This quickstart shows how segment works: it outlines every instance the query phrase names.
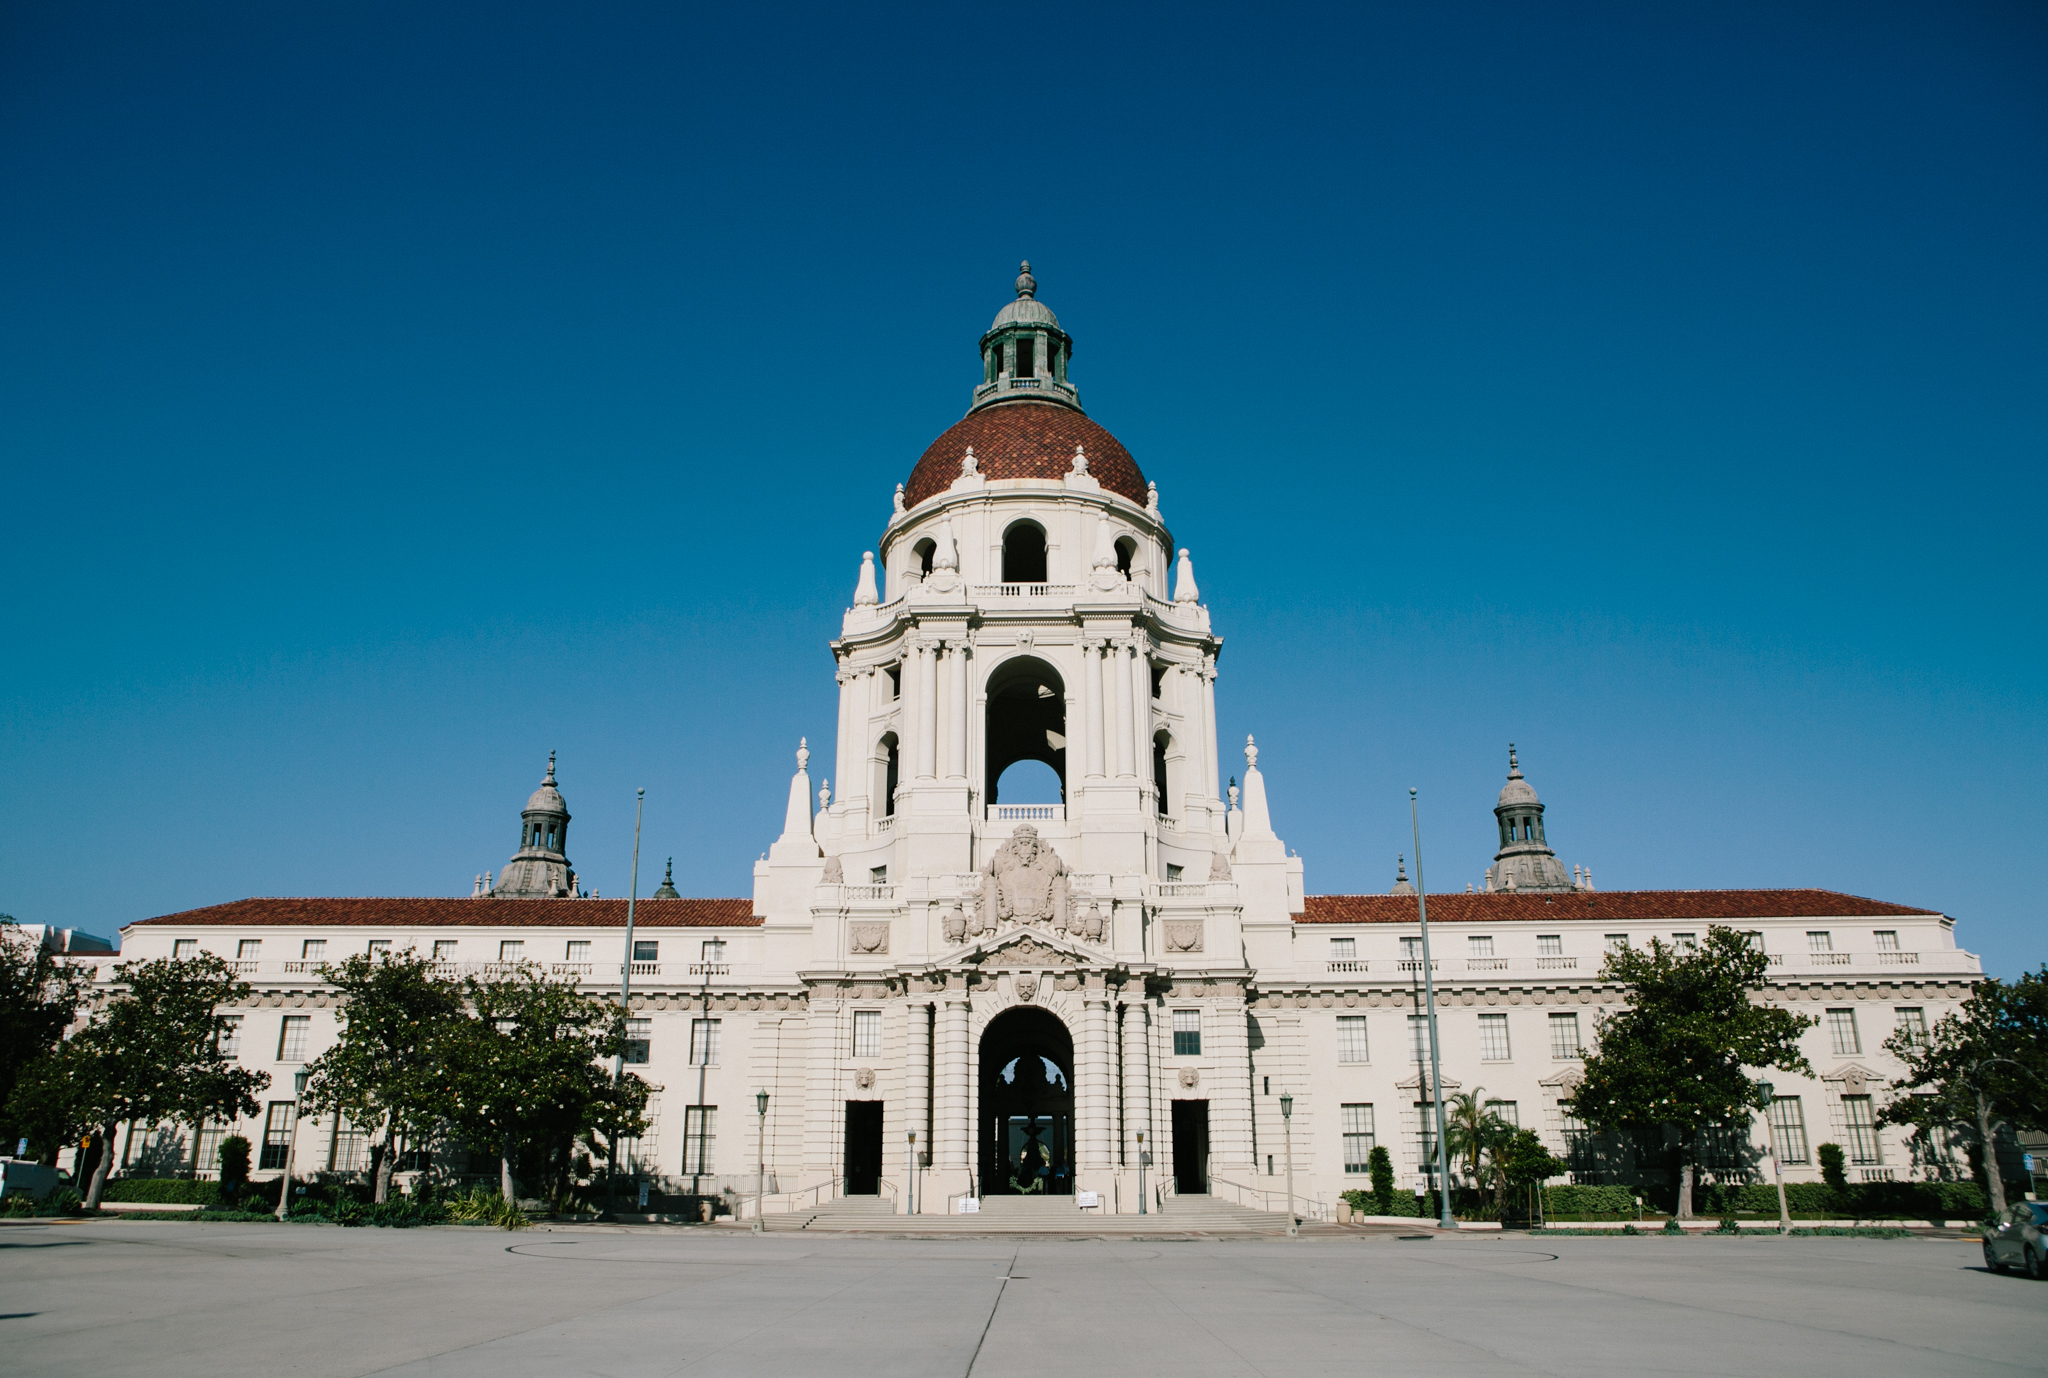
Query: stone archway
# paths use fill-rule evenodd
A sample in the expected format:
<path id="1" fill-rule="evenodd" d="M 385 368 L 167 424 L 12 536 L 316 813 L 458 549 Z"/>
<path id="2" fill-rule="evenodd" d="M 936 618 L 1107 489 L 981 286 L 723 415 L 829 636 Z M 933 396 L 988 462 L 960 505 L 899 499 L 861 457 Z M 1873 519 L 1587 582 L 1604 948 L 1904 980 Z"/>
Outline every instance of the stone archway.
<path id="1" fill-rule="evenodd" d="M 1072 1195 L 1074 1188 L 1074 1051 L 1072 1035 L 1058 1017 L 1040 1007 L 1025 1005 L 1007 1010 L 990 1021 L 980 1040 L 979 1077 L 978 1178 L 983 1195 Z"/>

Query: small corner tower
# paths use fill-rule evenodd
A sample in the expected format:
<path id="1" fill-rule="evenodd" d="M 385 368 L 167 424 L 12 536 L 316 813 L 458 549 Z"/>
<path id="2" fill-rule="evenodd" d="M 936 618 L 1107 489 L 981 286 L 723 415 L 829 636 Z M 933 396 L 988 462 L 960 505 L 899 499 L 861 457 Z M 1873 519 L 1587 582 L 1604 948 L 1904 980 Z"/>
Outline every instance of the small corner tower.
<path id="1" fill-rule="evenodd" d="M 571 816 L 555 781 L 555 755 L 551 751 L 545 776 L 522 810 L 522 837 L 520 847 L 505 867 L 496 886 L 490 892 L 493 898 L 525 899 L 574 897 L 575 875 L 566 855 L 566 831 Z"/>
<path id="2" fill-rule="evenodd" d="M 984 378 L 974 391 L 974 409 L 1014 400 L 1050 402 L 1079 408 L 1078 393 L 1066 376 L 1073 343 L 1050 308 L 1035 299 L 1037 283 L 1026 260 L 1015 283 L 1017 299 L 1001 309 L 980 343 Z"/>
<path id="3" fill-rule="evenodd" d="M 1488 890 L 1540 893 L 1566 893 L 1577 888 L 1546 841 L 1543 819 L 1544 807 L 1519 769 L 1515 747 L 1510 743 L 1510 771 L 1495 808 L 1501 846 L 1487 874 Z"/>

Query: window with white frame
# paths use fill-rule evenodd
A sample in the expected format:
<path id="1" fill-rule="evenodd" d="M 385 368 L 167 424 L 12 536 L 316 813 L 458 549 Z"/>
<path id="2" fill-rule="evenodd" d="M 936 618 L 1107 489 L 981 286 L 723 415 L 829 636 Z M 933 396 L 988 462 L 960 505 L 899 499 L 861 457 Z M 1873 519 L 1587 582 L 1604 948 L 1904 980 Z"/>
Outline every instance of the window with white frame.
<path id="1" fill-rule="evenodd" d="M 1436 1165 L 1436 1104 L 1432 1101 L 1416 1101 L 1414 1105 L 1417 1129 L 1414 1145 L 1418 1169 L 1427 1172 L 1433 1171 Z"/>
<path id="2" fill-rule="evenodd" d="M 1895 1013 L 1897 1030 L 1905 1035 L 1906 1041 L 1916 1048 L 1925 1048 L 1929 1045 L 1930 1037 L 1923 1007 L 1897 1007 Z"/>
<path id="3" fill-rule="evenodd" d="M 217 1046 L 222 1055 L 228 1057 L 238 1056 L 243 1016 L 239 1015 L 220 1016 L 217 1035 Z"/>
<path id="4" fill-rule="evenodd" d="M 1469 935 L 1468 940 L 1468 957 L 1478 959 L 1490 958 L 1494 956 L 1494 941 L 1491 936 Z"/>
<path id="5" fill-rule="evenodd" d="M 1505 1061 L 1511 1058 L 1507 1015 L 1503 1013 L 1482 1013 L 1479 1017 L 1480 1048 L 1483 1061 Z"/>
<path id="6" fill-rule="evenodd" d="M 1520 1128 L 1518 1101 L 1490 1099 L 1486 1103 L 1485 1108 L 1510 1127 Z"/>
<path id="7" fill-rule="evenodd" d="M 440 962 L 454 961 L 456 957 L 458 945 L 458 940 L 437 940 L 433 942 L 432 953 L 433 960 Z"/>
<path id="8" fill-rule="evenodd" d="M 1357 941 L 1355 937 L 1337 937 L 1330 940 L 1330 960 L 1338 962 L 1351 962 L 1357 960 Z"/>
<path id="9" fill-rule="evenodd" d="M 1673 934 L 1672 942 L 1674 947 L 1683 952 L 1693 952 L 1698 950 L 1697 934 L 1693 932 L 1679 932 Z"/>
<path id="10" fill-rule="evenodd" d="M 1199 1009 L 1178 1009 L 1173 1011 L 1173 1050 L 1175 1056 L 1200 1056 L 1202 1049 L 1201 1018 Z"/>
<path id="11" fill-rule="evenodd" d="M 277 1058 L 283 1062 L 301 1062 L 305 1060 L 311 1017 L 288 1015 L 283 1017 Z"/>
<path id="12" fill-rule="evenodd" d="M 1551 1052 L 1553 1059 L 1575 1059 L 1582 1055 L 1578 1014 L 1574 1012 L 1554 1012 L 1549 1015 L 1549 1025 Z"/>
<path id="13" fill-rule="evenodd" d="M 685 1109 L 685 1139 L 683 1169 L 685 1175 L 697 1176 L 711 1174 L 716 1133 L 716 1106 L 690 1106 Z"/>
<path id="14" fill-rule="evenodd" d="M 1411 1060 L 1420 1063 L 1427 1062 L 1429 1044 L 1428 1019 L 1427 1015 L 1409 1015 L 1408 1020 L 1410 1039 Z"/>
<path id="15" fill-rule="evenodd" d="M 1810 953 L 1815 955 L 1826 954 L 1833 952 L 1832 936 L 1830 931 L 1807 931 Z"/>
<path id="16" fill-rule="evenodd" d="M 635 1065 L 645 1064 L 649 1061 L 651 1053 L 652 1018 L 629 1018 L 626 1022 L 626 1036 L 624 1048 L 624 1063 Z"/>
<path id="17" fill-rule="evenodd" d="M 196 939 L 180 939 L 174 941 L 173 956 L 174 960 L 182 960 L 194 958 L 198 955 L 198 943 Z"/>
<path id="18" fill-rule="evenodd" d="M 252 961 L 260 959 L 262 940 L 258 939 L 246 939 L 238 941 L 237 954 L 237 961 Z"/>
<path id="19" fill-rule="evenodd" d="M 1403 963 L 1419 963 L 1422 959 L 1422 939 L 1418 937 L 1404 937 L 1400 939 L 1401 959 Z"/>
<path id="20" fill-rule="evenodd" d="M 354 1173 L 366 1171 L 368 1166 L 368 1133 L 345 1120 L 338 1120 L 330 1147 L 329 1171 L 337 1173 Z"/>
<path id="21" fill-rule="evenodd" d="M 1363 1174 L 1369 1171 L 1371 1154 L 1375 1141 L 1373 1106 L 1368 1104 L 1344 1104 L 1340 1106 L 1341 1130 L 1343 1139 L 1344 1171 L 1348 1174 Z"/>
<path id="22" fill-rule="evenodd" d="M 876 1010 L 860 1010 L 854 1012 L 853 1021 L 852 1056 L 858 1059 L 864 1058 L 871 1059 L 880 1057 L 881 1027 L 881 1012 Z"/>
<path id="23" fill-rule="evenodd" d="M 714 1018 L 699 1018 L 692 1021 L 691 1032 L 690 1065 L 710 1066 L 718 1065 L 720 1058 L 721 1032 L 721 1021 Z"/>
<path id="24" fill-rule="evenodd" d="M 1877 1166 L 1882 1164 L 1881 1147 L 1876 1130 L 1872 1095 L 1865 1094 L 1842 1096 L 1850 1160 L 1855 1165 Z"/>
<path id="25" fill-rule="evenodd" d="M 1537 935 L 1538 957 L 1561 957 L 1563 953 L 1562 935 Z"/>
<path id="26" fill-rule="evenodd" d="M 569 963 L 589 963 L 591 959 L 591 940 L 568 940 L 565 944 L 564 962 Z"/>
<path id="27" fill-rule="evenodd" d="M 523 958 L 523 951 L 524 943 L 520 940 L 501 940 L 500 945 L 499 962 L 508 964 L 521 962 Z"/>
<path id="28" fill-rule="evenodd" d="M 727 945 L 724 939 L 716 938 L 702 941 L 701 950 L 701 959 L 704 963 L 717 964 L 725 962 Z"/>
<path id="29" fill-rule="evenodd" d="M 1629 946 L 1629 936 L 1625 933 L 1609 933 L 1604 936 L 1604 949 L 1607 954 L 1611 955 L 1626 951 Z"/>
<path id="30" fill-rule="evenodd" d="M 285 1166 L 292 1125 L 295 1119 L 295 1103 L 286 1101 L 268 1103 L 258 1166 L 258 1170 L 269 1171 L 281 1169 Z"/>
<path id="31" fill-rule="evenodd" d="M 1826 1010 L 1826 1019 L 1833 1053 L 1838 1056 L 1860 1055 L 1861 1049 L 1854 1009 L 1849 1008 L 1839 1008 Z"/>
<path id="32" fill-rule="evenodd" d="M 1898 931 L 1890 930 L 1880 930 L 1873 933 L 1876 950 L 1880 952 L 1896 952 L 1900 950 Z"/>
<path id="33" fill-rule="evenodd" d="M 321 939 L 308 939 L 302 941 L 302 949 L 301 960 L 305 962 L 322 962 L 325 958 L 326 941 Z"/>
<path id="34" fill-rule="evenodd" d="M 373 939 L 367 941 L 366 950 L 367 954 L 374 960 L 379 956 L 390 952 L 393 943 L 388 939 Z"/>
<path id="35" fill-rule="evenodd" d="M 226 1134 L 227 1126 L 223 1121 L 208 1120 L 201 1126 L 197 1139 L 192 1167 L 195 1173 L 217 1172 L 219 1168 L 218 1158 L 220 1145 Z"/>
<path id="36" fill-rule="evenodd" d="M 1365 1016 L 1337 1016 L 1338 1058 L 1340 1063 L 1364 1063 L 1369 1062 L 1366 1021 Z"/>
<path id="37" fill-rule="evenodd" d="M 1786 1164 L 1803 1164 L 1809 1161 L 1807 1139 L 1801 1097 L 1775 1097 L 1769 1108 L 1769 1119 L 1776 1147 L 1782 1162 Z"/>
<path id="38" fill-rule="evenodd" d="M 632 944 L 632 961 L 636 963 L 650 963 L 659 961 L 659 940 L 636 940 Z"/>

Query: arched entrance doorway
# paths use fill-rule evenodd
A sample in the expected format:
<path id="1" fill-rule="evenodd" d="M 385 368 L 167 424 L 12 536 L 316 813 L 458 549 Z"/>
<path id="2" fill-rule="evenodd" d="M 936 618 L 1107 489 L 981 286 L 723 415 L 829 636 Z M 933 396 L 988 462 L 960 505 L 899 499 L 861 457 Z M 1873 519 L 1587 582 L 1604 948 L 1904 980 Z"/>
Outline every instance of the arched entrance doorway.
<path id="1" fill-rule="evenodd" d="M 1067 759 L 1066 704 L 1064 684 L 1057 670 L 1043 660 L 1029 656 L 1006 660 L 993 671 L 987 685 L 985 787 L 988 805 L 998 804 L 998 784 L 1006 768 L 1022 760 L 1041 761 L 1056 773 L 1060 782 L 1060 802 L 1066 802 Z"/>
<path id="2" fill-rule="evenodd" d="M 1072 1142 L 1074 1102 L 1072 1037 L 1062 1021 L 1043 1009 L 1027 1006 L 1010 1009 L 992 1020 L 982 1037 L 980 1047 L 980 1092 L 979 1173 L 983 1195 L 1071 1195 L 1073 1191 Z"/>

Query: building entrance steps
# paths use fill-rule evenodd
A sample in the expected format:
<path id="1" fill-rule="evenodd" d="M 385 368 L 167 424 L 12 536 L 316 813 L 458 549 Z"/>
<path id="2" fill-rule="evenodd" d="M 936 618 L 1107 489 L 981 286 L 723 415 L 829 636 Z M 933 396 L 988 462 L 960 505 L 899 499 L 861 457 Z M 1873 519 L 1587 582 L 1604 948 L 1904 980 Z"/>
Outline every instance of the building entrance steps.
<path id="1" fill-rule="evenodd" d="M 1206 1231 L 1236 1229 L 1286 1229 L 1287 1218 L 1284 1212 L 1259 1211 L 1209 1194 L 1181 1193 L 1166 1197 L 1161 1215 L 1177 1227 Z"/>
<path id="2" fill-rule="evenodd" d="M 1080 1209 L 1072 1196 L 984 1197 L 977 1213 L 907 1216 L 896 1213 L 887 1198 L 839 1198 L 802 1211 L 766 1216 L 763 1227 L 770 1232 L 817 1231 L 910 1234 L 1200 1234 L 1205 1235 L 1266 1234 L 1284 1231 L 1287 1219 L 1283 1213 L 1257 1211 L 1205 1195 L 1169 1196 L 1165 1211 L 1141 1216 L 1134 1213 L 1114 1214 Z"/>

